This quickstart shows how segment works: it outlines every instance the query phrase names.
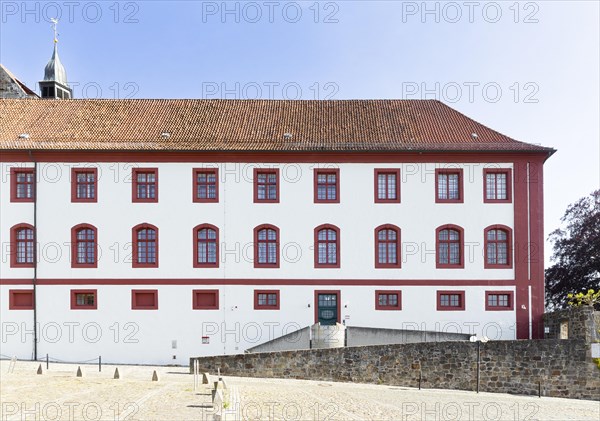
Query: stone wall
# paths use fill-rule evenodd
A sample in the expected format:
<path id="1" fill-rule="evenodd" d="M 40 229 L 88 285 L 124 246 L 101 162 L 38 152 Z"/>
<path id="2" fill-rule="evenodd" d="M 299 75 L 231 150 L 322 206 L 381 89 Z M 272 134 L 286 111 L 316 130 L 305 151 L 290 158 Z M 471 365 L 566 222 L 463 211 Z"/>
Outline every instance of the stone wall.
<path id="1" fill-rule="evenodd" d="M 483 343 L 459 342 L 445 342 L 370 346 L 248 354 L 197 358 L 203 371 L 216 372 L 218 366 L 223 375 L 278 378 L 309 379 L 323 381 L 340 381 L 370 383 L 414 387 L 419 385 L 420 376 L 422 388 L 434 388 L 472 390 L 477 389 L 478 346 L 480 350 L 480 391 L 532 395 L 537 395 L 540 387 L 544 396 L 600 400 L 600 372 L 589 358 L 589 344 L 581 339 L 568 340 L 503 341 Z"/>
<path id="2" fill-rule="evenodd" d="M 561 339 L 560 333 L 561 329 L 561 324 L 566 324 L 568 333 L 568 339 L 582 339 L 588 343 L 600 341 L 600 335 L 598 331 L 600 328 L 600 312 L 596 311 L 590 306 L 584 306 L 580 307 L 576 307 L 544 314 L 544 325 L 548 332 L 544 334 L 546 339 Z"/>

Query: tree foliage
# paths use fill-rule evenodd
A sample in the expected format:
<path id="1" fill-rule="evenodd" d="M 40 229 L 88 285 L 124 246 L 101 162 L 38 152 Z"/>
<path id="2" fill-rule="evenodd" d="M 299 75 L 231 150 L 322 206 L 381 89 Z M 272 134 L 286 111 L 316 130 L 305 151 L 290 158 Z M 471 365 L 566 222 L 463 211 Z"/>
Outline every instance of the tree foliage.
<path id="1" fill-rule="evenodd" d="M 600 287 L 600 190 L 596 190 L 589 196 L 581 199 L 568 207 L 561 220 L 565 228 L 559 228 L 550 234 L 549 238 L 553 245 L 552 261 L 555 263 L 545 271 L 546 281 L 546 307 L 551 308 L 565 308 L 569 301 L 568 294 L 586 293 L 590 289 L 597 291 Z"/>

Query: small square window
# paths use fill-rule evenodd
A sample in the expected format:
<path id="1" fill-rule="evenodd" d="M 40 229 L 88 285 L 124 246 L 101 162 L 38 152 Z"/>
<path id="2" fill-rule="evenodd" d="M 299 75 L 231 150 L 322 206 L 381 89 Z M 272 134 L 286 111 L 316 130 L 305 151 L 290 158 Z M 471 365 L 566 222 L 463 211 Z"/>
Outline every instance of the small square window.
<path id="1" fill-rule="evenodd" d="M 218 202 L 219 198 L 218 169 L 216 168 L 211 168 L 199 169 L 193 169 L 193 202 L 203 203 Z"/>
<path id="2" fill-rule="evenodd" d="M 393 290 L 376 290 L 375 293 L 375 300 L 376 298 L 375 307 L 376 310 L 401 310 L 401 291 Z"/>
<path id="3" fill-rule="evenodd" d="M 400 169 L 375 169 L 375 203 L 400 203 Z"/>
<path id="4" fill-rule="evenodd" d="M 512 203 L 512 171 L 510 168 L 498 169 L 487 168 L 489 169 L 484 169 L 484 203 Z"/>
<path id="5" fill-rule="evenodd" d="M 280 310 L 280 290 L 254 290 L 254 310 Z"/>
<path id="6" fill-rule="evenodd" d="M 34 307 L 34 297 L 33 290 L 9 290 L 9 310 L 32 310 Z"/>
<path id="7" fill-rule="evenodd" d="M 219 310 L 219 290 L 193 290 L 193 309 L 204 310 Z"/>
<path id="8" fill-rule="evenodd" d="M 437 311 L 460 311 L 465 310 L 465 291 L 437 291 Z"/>
<path id="9" fill-rule="evenodd" d="M 514 309 L 513 296 L 513 291 L 486 291 L 485 298 L 485 307 L 486 311 L 493 311 L 512 310 Z"/>
<path id="10" fill-rule="evenodd" d="M 33 202 L 35 194 L 35 174 L 33 168 L 11 168 L 11 202 Z"/>
<path id="11" fill-rule="evenodd" d="M 132 309 L 137 310 L 158 310 L 158 290 L 132 290 Z"/>
<path id="12" fill-rule="evenodd" d="M 436 193 L 435 202 L 438 203 L 464 203 L 463 192 L 463 169 L 435 169 L 435 195 Z"/>
<path id="13" fill-rule="evenodd" d="M 71 290 L 71 310 L 84 309 L 97 309 L 97 290 Z"/>
<path id="14" fill-rule="evenodd" d="M 280 192 L 279 183 L 279 169 L 264 169 L 254 168 L 254 203 L 279 203 L 279 190 Z"/>
<path id="15" fill-rule="evenodd" d="M 132 202 L 158 202 L 158 168 L 134 168 L 132 171 Z"/>
<path id="16" fill-rule="evenodd" d="M 71 202 L 97 202 L 97 197 L 98 193 L 97 188 L 98 181 L 97 170 L 96 168 L 73 168 L 71 175 Z"/>
<path id="17" fill-rule="evenodd" d="M 314 169 L 314 203 L 340 203 L 340 188 L 339 169 Z"/>

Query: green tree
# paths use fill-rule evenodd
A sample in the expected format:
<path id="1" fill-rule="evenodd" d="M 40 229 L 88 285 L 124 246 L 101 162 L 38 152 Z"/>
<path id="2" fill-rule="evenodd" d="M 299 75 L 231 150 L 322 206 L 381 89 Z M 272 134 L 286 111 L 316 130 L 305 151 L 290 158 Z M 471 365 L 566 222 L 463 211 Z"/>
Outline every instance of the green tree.
<path id="1" fill-rule="evenodd" d="M 561 220 L 565 228 L 559 228 L 550 234 L 549 238 L 553 245 L 552 266 L 545 270 L 546 282 L 546 307 L 551 308 L 565 308 L 570 300 L 568 294 L 586 293 L 591 289 L 597 291 L 600 287 L 600 190 L 596 190 L 589 196 L 581 199 L 568 207 Z"/>

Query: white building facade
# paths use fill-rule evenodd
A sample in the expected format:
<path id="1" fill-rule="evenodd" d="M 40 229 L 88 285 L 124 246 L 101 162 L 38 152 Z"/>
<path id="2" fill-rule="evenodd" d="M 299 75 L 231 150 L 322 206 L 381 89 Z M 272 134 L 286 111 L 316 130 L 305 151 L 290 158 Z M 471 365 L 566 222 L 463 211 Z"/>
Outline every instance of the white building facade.
<path id="1" fill-rule="evenodd" d="M 539 338 L 544 304 L 543 253 L 543 164 L 553 150 L 511 140 L 434 101 L 174 101 L 0 100 L 1 183 L 0 188 L 0 305 L 3 357 L 38 358 L 83 361 L 101 356 L 104 362 L 168 364 L 186 364 L 190 356 L 241 353 L 247 349 L 315 323 L 342 323 L 348 326 L 468 333 L 496 340 Z M 402 136 L 387 139 L 374 127 L 401 127 Z M 345 126 L 340 125 L 350 110 L 371 109 L 369 117 L 356 116 Z M 412 119 L 434 119 L 422 133 Z M 319 147 L 314 146 L 319 127 L 327 127 Z M 231 113 L 242 108 L 253 123 Z M 404 137 L 408 131 L 422 140 L 407 142 Z M 365 136 L 376 139 L 380 144 L 365 141 Z M 273 114 L 256 111 L 266 106 Z M 86 118 L 74 118 L 78 109 Z"/>

